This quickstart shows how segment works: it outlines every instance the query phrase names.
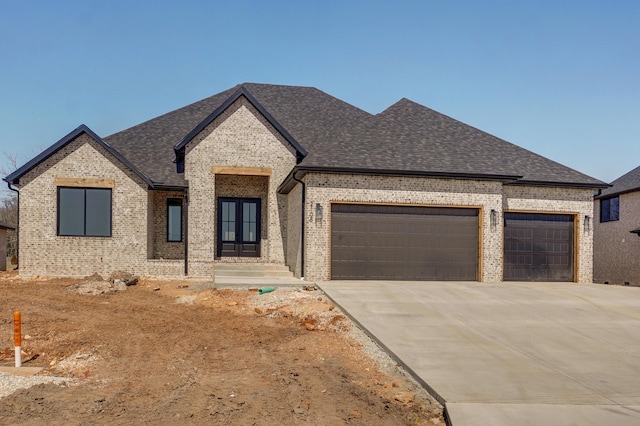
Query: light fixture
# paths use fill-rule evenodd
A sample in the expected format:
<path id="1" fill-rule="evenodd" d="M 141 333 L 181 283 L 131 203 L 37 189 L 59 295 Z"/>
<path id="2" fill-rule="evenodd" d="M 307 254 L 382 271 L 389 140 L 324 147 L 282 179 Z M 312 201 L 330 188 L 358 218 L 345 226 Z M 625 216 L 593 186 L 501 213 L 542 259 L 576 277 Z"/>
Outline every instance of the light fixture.
<path id="1" fill-rule="evenodd" d="M 497 211 L 494 209 L 492 209 L 490 213 L 490 226 L 491 230 L 495 230 L 497 226 Z"/>
<path id="2" fill-rule="evenodd" d="M 316 223 L 318 223 L 322 222 L 323 216 L 323 208 L 321 204 L 320 203 L 316 203 L 315 210 L 315 219 Z"/>
<path id="3" fill-rule="evenodd" d="M 585 234 L 589 233 L 591 228 L 591 217 L 587 215 L 585 215 L 584 218 L 583 228 Z"/>

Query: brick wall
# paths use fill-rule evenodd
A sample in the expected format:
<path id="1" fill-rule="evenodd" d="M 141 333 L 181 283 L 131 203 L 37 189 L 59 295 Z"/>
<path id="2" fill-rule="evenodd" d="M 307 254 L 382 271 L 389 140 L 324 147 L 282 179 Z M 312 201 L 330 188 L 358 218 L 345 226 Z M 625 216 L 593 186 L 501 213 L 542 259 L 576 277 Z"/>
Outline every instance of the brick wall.
<path id="1" fill-rule="evenodd" d="M 617 284 L 623 284 L 627 282 L 634 285 L 640 284 L 640 263 L 638 259 L 640 252 L 640 236 L 628 232 L 640 227 L 640 191 L 619 195 L 619 208 L 620 216 L 618 221 L 613 221 L 600 223 L 600 200 L 596 200 L 594 208 L 594 281 L 600 283 L 607 282 Z"/>
<path id="2" fill-rule="evenodd" d="M 184 192 L 176 191 L 150 191 L 151 204 L 151 225 L 149 228 L 152 239 L 152 250 L 148 251 L 153 254 L 152 259 L 184 259 L 184 249 L 185 207 L 183 203 L 182 218 L 182 227 L 183 233 L 181 242 L 171 242 L 167 241 L 167 201 L 169 198 L 184 199 Z"/>
<path id="3" fill-rule="evenodd" d="M 432 206 L 480 207 L 481 239 L 480 280 L 484 282 L 501 282 L 503 274 L 503 239 L 502 216 L 504 210 L 575 213 L 578 218 L 576 227 L 578 236 L 578 282 L 592 282 L 592 234 L 582 234 L 584 215 L 592 216 L 591 190 L 514 186 L 503 186 L 500 182 L 447 179 L 435 179 L 407 177 L 388 177 L 313 173 L 306 175 L 304 179 L 307 185 L 305 260 L 305 278 L 312 280 L 325 280 L 330 278 L 330 202 L 378 203 Z M 321 222 L 314 221 L 314 211 L 316 203 L 320 204 L 325 212 Z M 493 230 L 490 226 L 490 213 L 492 209 L 497 211 L 499 223 Z"/>
<path id="4" fill-rule="evenodd" d="M 148 214 L 149 210 L 147 184 L 122 164 L 87 135 L 83 134 L 22 177 L 20 187 L 20 276 L 27 277 L 35 275 L 54 276 L 85 276 L 96 272 L 106 277 L 115 270 L 123 270 L 142 275 L 160 275 L 181 276 L 181 261 L 165 264 L 160 274 L 149 262 Z M 87 237 L 57 236 L 57 190 L 54 179 L 59 178 L 113 179 L 115 183 L 112 192 L 112 237 Z"/>
<path id="5" fill-rule="evenodd" d="M 594 221 L 593 206 L 593 189 L 554 188 L 511 185 L 505 185 L 504 190 L 504 197 L 503 206 L 504 210 L 531 212 L 565 213 L 574 214 L 575 220 L 575 231 L 577 251 L 577 256 L 575 260 L 577 264 L 577 282 L 584 283 L 593 283 L 593 225 Z M 589 217 L 590 224 L 588 230 L 584 227 L 585 216 Z"/>
<path id="6" fill-rule="evenodd" d="M 330 202 L 379 203 L 436 206 L 452 206 L 481 208 L 481 222 L 488 223 L 491 208 L 500 211 L 502 202 L 501 186 L 499 182 L 444 179 L 433 179 L 406 177 L 391 177 L 326 174 L 315 173 L 304 176 L 307 187 L 306 219 L 307 237 L 305 244 L 305 277 L 310 280 L 324 280 L 330 278 Z M 492 282 L 500 281 L 502 276 L 501 233 L 486 226 L 482 231 L 483 248 L 481 262 L 481 281 Z M 316 202 L 321 205 L 324 211 L 322 223 L 316 222 L 313 217 Z"/>
<path id="7" fill-rule="evenodd" d="M 285 259 L 283 234 L 286 230 L 286 197 L 276 195 L 276 189 L 295 165 L 295 151 L 245 98 L 240 98 L 186 146 L 185 176 L 189 183 L 190 202 L 189 209 L 189 274 L 196 276 L 212 275 L 216 238 L 216 196 L 238 194 L 257 194 L 255 190 L 265 191 L 258 195 L 263 199 L 262 208 L 263 212 L 261 257 L 257 259 L 242 259 L 224 258 L 225 261 L 244 261 L 276 263 L 283 264 Z M 212 171 L 213 166 L 271 167 L 272 174 L 258 183 L 259 179 L 243 179 L 222 175 L 215 175 Z"/>

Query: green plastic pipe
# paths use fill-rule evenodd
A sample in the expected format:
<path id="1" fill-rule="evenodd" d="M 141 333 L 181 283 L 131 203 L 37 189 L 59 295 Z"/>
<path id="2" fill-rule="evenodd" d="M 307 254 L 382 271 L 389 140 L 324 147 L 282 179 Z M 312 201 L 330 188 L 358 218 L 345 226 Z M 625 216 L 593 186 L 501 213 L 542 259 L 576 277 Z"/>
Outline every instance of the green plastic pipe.
<path id="1" fill-rule="evenodd" d="M 271 292 L 275 290 L 275 287 L 261 287 L 263 288 L 259 288 L 258 293 L 261 294 L 267 293 Z"/>

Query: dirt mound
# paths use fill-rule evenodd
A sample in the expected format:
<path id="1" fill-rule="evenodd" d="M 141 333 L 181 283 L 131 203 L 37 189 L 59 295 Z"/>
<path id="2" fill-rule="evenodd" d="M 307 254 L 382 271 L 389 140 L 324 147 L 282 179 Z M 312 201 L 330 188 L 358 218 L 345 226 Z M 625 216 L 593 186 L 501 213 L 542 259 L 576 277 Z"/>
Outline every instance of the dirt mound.
<path id="1" fill-rule="evenodd" d="M 0 411 L 6 424 L 188 424 L 323 425 L 442 425 L 442 407 L 383 354 L 372 355 L 376 348 L 371 342 L 355 338 L 353 325 L 320 291 L 313 289 L 279 289 L 260 296 L 256 291 L 207 289 L 192 291 L 193 282 L 161 281 L 142 281 L 125 291 L 107 292 L 100 297 L 90 297 L 64 289 L 98 281 L 49 280 L 27 281 L 0 274 L 0 306 L 22 312 L 24 334 L 31 337 L 23 342 L 24 359 L 31 360 L 25 366 L 43 366 L 43 376 L 55 376 L 73 380 L 73 386 L 40 385 L 20 390 L 0 399 Z M 14 354 L 9 330 L 0 341 L 0 364 L 11 365 Z M 7 319 L 3 328 L 12 326 Z"/>

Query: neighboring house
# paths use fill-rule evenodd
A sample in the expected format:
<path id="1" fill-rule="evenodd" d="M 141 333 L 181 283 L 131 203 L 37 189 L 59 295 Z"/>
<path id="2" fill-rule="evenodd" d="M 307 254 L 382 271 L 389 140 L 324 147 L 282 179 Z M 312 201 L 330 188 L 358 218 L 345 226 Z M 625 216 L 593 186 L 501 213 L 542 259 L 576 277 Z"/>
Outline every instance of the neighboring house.
<path id="1" fill-rule="evenodd" d="M 640 285 L 640 166 L 612 182 L 610 187 L 604 190 L 595 197 L 594 236 L 594 281 L 600 283 L 622 284 L 626 283 Z"/>
<path id="2" fill-rule="evenodd" d="M 0 222 L 0 271 L 6 271 L 7 265 L 7 230 L 14 230 L 15 228 L 3 222 Z"/>
<path id="3" fill-rule="evenodd" d="M 217 262 L 251 262 L 287 265 L 297 276 L 312 280 L 345 279 L 509 281 L 513 280 L 592 282 L 592 232 L 588 225 L 593 215 L 593 193 L 606 184 L 404 98 L 375 116 L 314 88 L 246 83 L 102 139 L 84 124 L 4 179 L 20 189 L 20 270 L 22 275 L 77 276 L 123 269 L 142 275 L 211 277 Z"/>

